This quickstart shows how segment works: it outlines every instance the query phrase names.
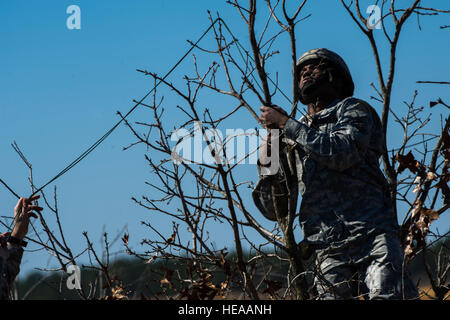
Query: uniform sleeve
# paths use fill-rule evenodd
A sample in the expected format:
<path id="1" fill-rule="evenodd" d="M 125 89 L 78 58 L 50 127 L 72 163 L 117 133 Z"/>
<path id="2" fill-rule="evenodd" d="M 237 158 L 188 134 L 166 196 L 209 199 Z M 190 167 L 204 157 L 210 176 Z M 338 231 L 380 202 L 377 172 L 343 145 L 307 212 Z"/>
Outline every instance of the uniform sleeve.
<path id="1" fill-rule="evenodd" d="M 23 253 L 23 249 L 13 246 L 8 246 L 9 257 L 6 259 L 0 258 L 0 300 L 4 300 L 9 299 L 9 293 L 11 286 L 20 270 L 20 265 Z"/>
<path id="2" fill-rule="evenodd" d="M 6 276 L 6 260 L 2 257 L 0 255 L 0 300 L 4 300 L 8 299 L 8 282 Z"/>
<path id="3" fill-rule="evenodd" d="M 329 132 L 324 132 L 311 128 L 304 124 L 293 119 L 289 119 L 285 126 L 285 132 L 286 136 L 296 141 L 301 149 L 310 154 L 313 159 L 325 166 L 333 170 L 342 171 L 362 161 L 370 140 L 373 123 L 373 116 L 369 106 L 360 100 L 352 98 L 344 101 L 338 116 L 337 122 Z"/>
<path id="4" fill-rule="evenodd" d="M 285 152 L 291 146 L 295 146 L 295 141 L 282 137 L 282 146 L 279 154 L 278 163 L 270 174 L 262 174 L 262 169 L 268 169 L 258 165 L 258 170 L 259 180 L 252 194 L 253 199 L 256 206 L 263 215 L 268 219 L 273 221 L 277 221 L 277 216 L 283 216 L 287 214 L 289 210 L 289 204 L 296 204 L 298 196 L 298 185 L 295 166 L 298 166 L 299 157 L 296 153 L 297 149 L 293 149 L 293 157 L 289 157 Z M 290 164 L 289 159 L 296 162 Z"/>
<path id="5" fill-rule="evenodd" d="M 20 247 L 18 247 L 14 245 L 10 245 L 8 248 L 9 252 L 9 257 L 7 261 L 7 270 L 9 275 L 10 281 L 10 283 L 12 283 L 18 274 L 20 270 L 20 266 L 24 250 Z"/>

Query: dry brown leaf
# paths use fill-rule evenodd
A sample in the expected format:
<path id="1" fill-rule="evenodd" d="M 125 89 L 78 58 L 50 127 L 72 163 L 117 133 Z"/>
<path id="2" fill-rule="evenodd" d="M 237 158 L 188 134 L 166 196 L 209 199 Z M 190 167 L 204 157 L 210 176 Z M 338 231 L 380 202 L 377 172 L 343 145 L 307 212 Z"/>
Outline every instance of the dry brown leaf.
<path id="1" fill-rule="evenodd" d="M 226 289 L 228 285 L 228 278 L 227 280 L 221 283 L 220 288 L 222 290 Z"/>
<path id="2" fill-rule="evenodd" d="M 412 248 L 410 244 L 408 244 L 405 248 L 405 255 L 409 257 L 410 256 L 414 253 L 413 252 Z"/>
<path id="3" fill-rule="evenodd" d="M 426 179 L 428 180 L 432 180 L 436 179 L 436 177 L 435 173 L 431 172 L 428 172 L 427 175 Z"/>
<path id="4" fill-rule="evenodd" d="M 433 210 L 429 209 L 425 210 L 423 210 L 423 214 L 424 214 L 428 217 L 430 224 L 433 221 L 438 219 L 439 217 L 439 213 Z"/>
<path id="5" fill-rule="evenodd" d="M 399 162 L 399 165 L 397 169 L 397 172 L 401 173 L 402 172 L 406 169 L 410 169 L 409 170 L 414 173 L 417 173 L 420 163 L 416 160 L 415 159 L 411 152 L 411 151 L 406 155 L 402 155 L 398 154 L 395 156 L 395 160 Z"/>
<path id="6" fill-rule="evenodd" d="M 158 254 L 155 254 L 155 255 L 143 263 L 147 264 L 150 263 L 156 259 L 158 258 Z"/>
<path id="7" fill-rule="evenodd" d="M 166 241 L 167 244 L 173 243 L 175 240 L 176 232 L 175 232 L 170 236 L 172 237 L 169 237 Z"/>
<path id="8" fill-rule="evenodd" d="M 267 293 L 271 296 L 273 296 L 276 292 L 282 288 L 282 285 L 280 281 L 268 280 L 263 281 L 269 286 L 263 291 L 263 293 Z"/>
<path id="9" fill-rule="evenodd" d="M 125 233 L 123 237 L 122 238 L 123 243 L 126 245 L 128 245 L 129 235 L 130 234 Z"/>
<path id="10" fill-rule="evenodd" d="M 421 188 L 421 184 L 417 184 L 419 185 L 416 185 L 412 191 L 413 193 L 417 193 Z"/>

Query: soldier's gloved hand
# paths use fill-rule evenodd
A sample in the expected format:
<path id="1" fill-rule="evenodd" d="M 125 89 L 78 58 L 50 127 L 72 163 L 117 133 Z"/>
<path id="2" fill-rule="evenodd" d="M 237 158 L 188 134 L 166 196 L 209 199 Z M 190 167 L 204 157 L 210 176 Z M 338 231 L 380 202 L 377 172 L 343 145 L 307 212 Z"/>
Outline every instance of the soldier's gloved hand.
<path id="1" fill-rule="evenodd" d="M 272 129 L 283 129 L 286 123 L 289 118 L 287 112 L 281 108 L 275 105 L 271 105 L 273 106 L 260 106 L 261 114 L 259 118 L 264 124 L 265 124 L 267 128 Z"/>

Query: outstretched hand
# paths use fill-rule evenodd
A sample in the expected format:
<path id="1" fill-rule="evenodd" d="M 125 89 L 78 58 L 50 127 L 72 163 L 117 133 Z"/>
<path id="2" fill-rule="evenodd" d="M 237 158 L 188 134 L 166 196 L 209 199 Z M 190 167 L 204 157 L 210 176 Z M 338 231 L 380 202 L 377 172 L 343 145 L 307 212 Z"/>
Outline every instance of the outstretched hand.
<path id="1" fill-rule="evenodd" d="M 11 236 L 23 240 L 28 232 L 28 228 L 30 221 L 31 217 L 37 218 L 37 215 L 33 211 L 39 212 L 44 209 L 36 205 L 33 205 L 33 201 L 37 200 L 41 196 L 36 195 L 29 198 L 20 198 L 14 210 L 14 227 Z"/>

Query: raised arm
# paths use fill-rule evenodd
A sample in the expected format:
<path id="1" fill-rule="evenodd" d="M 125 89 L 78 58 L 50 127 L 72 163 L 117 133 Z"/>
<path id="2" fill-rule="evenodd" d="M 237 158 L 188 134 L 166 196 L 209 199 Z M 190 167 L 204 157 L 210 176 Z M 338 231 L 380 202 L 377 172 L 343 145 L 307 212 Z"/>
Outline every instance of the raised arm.
<path id="1" fill-rule="evenodd" d="M 345 170 L 358 163 L 361 162 L 367 150 L 371 137 L 372 128 L 375 120 L 374 115 L 369 105 L 363 101 L 353 98 L 348 98 L 343 103 L 342 109 L 338 113 L 338 120 L 330 132 L 323 132 L 308 126 L 293 119 L 289 119 L 286 123 L 284 128 L 286 136 L 296 141 L 305 152 L 311 155 L 314 159 L 330 169 L 341 171 Z"/>

